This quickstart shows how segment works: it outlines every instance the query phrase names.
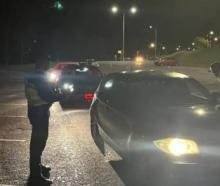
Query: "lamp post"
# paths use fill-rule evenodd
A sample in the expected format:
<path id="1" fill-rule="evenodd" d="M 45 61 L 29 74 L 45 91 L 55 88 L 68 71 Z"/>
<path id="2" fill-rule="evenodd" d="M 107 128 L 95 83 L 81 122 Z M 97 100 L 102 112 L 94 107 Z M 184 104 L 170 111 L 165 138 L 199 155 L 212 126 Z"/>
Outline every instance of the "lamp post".
<path id="1" fill-rule="evenodd" d="M 125 59 L 125 23 L 126 15 L 128 11 L 127 10 L 123 10 L 121 11 L 122 13 L 122 60 L 124 63 Z M 114 14 L 116 14 L 120 11 L 118 7 L 116 6 L 112 6 L 111 8 L 111 12 Z M 138 9 L 134 6 L 132 6 L 129 11 L 131 15 L 132 14 L 133 15 L 137 13 Z"/>
<path id="2" fill-rule="evenodd" d="M 155 50 L 155 59 L 157 56 L 157 51 L 158 37 L 158 32 L 157 28 L 152 26 L 151 24 L 149 27 L 149 29 L 153 30 L 151 29 L 154 29 L 154 34 L 155 48 L 154 46 Z"/>
<path id="3" fill-rule="evenodd" d="M 216 33 L 212 30 L 207 34 L 208 40 L 208 48 L 212 48 L 212 39 L 215 34 Z"/>

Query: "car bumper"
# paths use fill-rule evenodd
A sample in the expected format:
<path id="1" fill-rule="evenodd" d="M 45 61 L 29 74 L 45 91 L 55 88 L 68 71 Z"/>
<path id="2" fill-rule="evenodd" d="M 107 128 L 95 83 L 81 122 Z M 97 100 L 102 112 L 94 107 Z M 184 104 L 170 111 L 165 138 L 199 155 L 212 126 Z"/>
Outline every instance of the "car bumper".
<path id="1" fill-rule="evenodd" d="M 152 164 L 164 165 L 182 167 L 209 168 L 220 168 L 220 155 L 218 156 L 209 156 L 202 154 L 192 155 L 177 157 L 173 157 L 175 156 L 165 154 L 162 152 L 156 150 L 155 152 L 150 152 L 152 153 L 147 152 L 145 153 L 141 153 L 137 156 L 139 160 L 141 160 L 140 164 L 148 164 L 149 162 Z"/>
<path id="2" fill-rule="evenodd" d="M 142 174 L 147 174 L 152 171 L 154 176 L 156 174 L 163 178 L 182 179 L 191 178 L 195 176 L 199 178 L 203 177 L 205 175 L 209 175 L 211 171 L 213 175 L 218 173 L 220 168 L 220 159 L 211 159 L 203 158 L 196 156 L 181 158 L 175 158 L 175 159 L 168 156 L 164 155 L 153 154 L 144 156 L 143 155 L 137 159 L 132 159 L 132 163 L 135 168 L 136 169 L 142 172 L 144 173 Z"/>

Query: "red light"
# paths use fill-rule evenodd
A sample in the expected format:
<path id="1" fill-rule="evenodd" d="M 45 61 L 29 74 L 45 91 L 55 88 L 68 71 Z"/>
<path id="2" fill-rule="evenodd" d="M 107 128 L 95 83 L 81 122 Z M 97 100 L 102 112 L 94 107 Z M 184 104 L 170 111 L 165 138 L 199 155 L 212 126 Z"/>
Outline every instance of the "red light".
<path id="1" fill-rule="evenodd" d="M 90 93 L 86 93 L 85 95 L 84 93 L 84 98 L 87 100 L 93 100 L 94 96 L 94 94 Z"/>

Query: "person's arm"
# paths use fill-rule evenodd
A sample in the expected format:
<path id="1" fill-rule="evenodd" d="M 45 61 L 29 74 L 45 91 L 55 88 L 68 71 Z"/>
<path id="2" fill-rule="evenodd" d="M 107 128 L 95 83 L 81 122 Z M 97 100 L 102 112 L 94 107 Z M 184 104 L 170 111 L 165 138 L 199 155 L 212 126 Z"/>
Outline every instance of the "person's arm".
<path id="1" fill-rule="evenodd" d="M 38 83 L 37 81 L 37 86 L 40 97 L 44 100 L 51 103 L 62 100 L 64 97 L 64 95 L 62 94 L 54 88 L 52 86 L 44 77 L 41 77 L 41 79 Z"/>

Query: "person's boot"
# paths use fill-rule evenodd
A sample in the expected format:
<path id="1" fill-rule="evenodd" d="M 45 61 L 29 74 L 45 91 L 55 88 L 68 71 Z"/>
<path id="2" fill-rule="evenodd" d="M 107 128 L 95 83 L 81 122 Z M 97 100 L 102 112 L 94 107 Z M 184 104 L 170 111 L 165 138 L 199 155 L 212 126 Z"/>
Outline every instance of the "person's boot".
<path id="1" fill-rule="evenodd" d="M 42 175 L 42 170 L 40 165 L 36 165 L 38 166 L 32 166 L 30 170 L 30 175 L 28 181 L 28 185 L 34 186 L 37 185 L 35 186 L 51 185 L 52 183 L 53 182 Z"/>
<path id="2" fill-rule="evenodd" d="M 28 181 L 28 186 L 47 186 L 52 184 L 52 181 L 51 180 L 46 178 L 40 174 L 38 175 L 36 175 L 30 174 Z"/>
<path id="3" fill-rule="evenodd" d="M 45 166 L 41 164 L 40 167 L 41 167 L 41 171 L 42 175 L 46 178 L 49 178 L 50 177 L 50 173 L 51 169 L 49 166 Z"/>

